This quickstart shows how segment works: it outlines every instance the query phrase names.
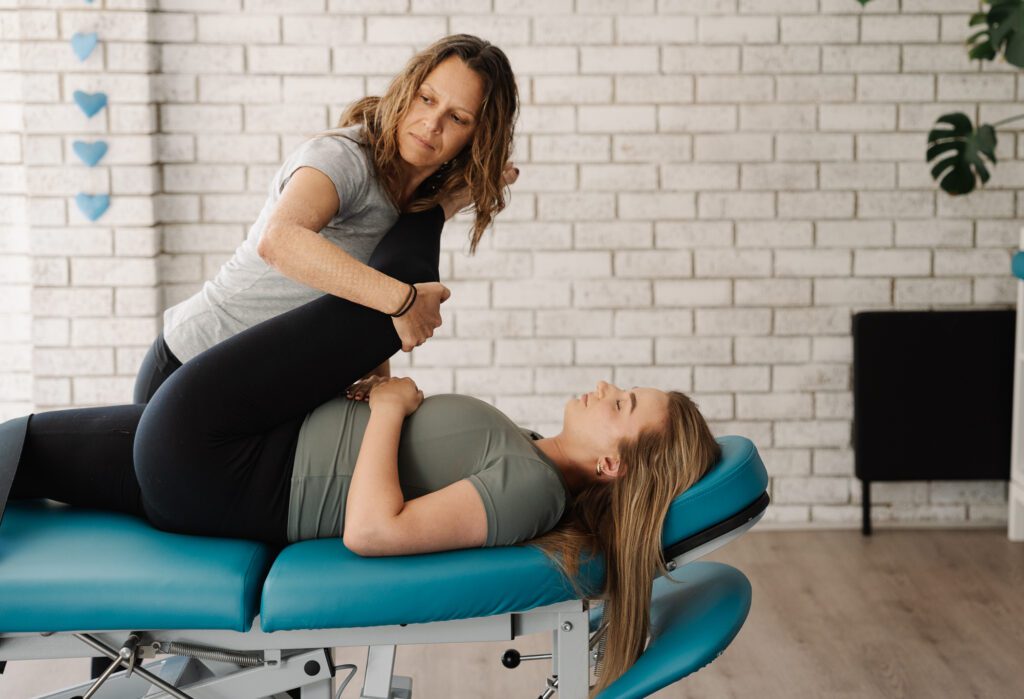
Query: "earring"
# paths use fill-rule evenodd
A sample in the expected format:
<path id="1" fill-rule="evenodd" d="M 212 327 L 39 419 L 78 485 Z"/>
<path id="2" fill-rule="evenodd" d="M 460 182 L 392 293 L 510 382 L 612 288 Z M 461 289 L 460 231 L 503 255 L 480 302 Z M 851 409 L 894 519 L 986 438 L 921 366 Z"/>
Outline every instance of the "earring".
<path id="1" fill-rule="evenodd" d="M 596 465 L 596 472 L 597 476 L 599 476 L 603 475 L 604 467 L 601 461 L 598 461 Z"/>

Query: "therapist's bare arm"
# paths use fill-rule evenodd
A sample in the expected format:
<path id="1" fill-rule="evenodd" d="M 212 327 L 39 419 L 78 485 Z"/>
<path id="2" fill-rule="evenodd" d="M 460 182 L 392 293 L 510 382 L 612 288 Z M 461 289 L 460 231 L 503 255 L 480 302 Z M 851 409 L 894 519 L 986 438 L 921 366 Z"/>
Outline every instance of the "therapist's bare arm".
<path id="1" fill-rule="evenodd" d="M 258 244 L 257 251 L 264 260 L 285 276 L 305 285 L 385 313 L 396 313 L 410 295 L 409 285 L 365 265 L 322 237 L 319 233 L 339 209 L 339 199 L 333 184 L 325 174 L 313 168 L 303 167 L 296 170 L 283 190 Z M 415 283 L 417 294 L 411 306 L 399 317 L 392 319 L 404 351 L 410 351 L 427 340 L 442 323 L 439 305 L 449 297 L 450 291 L 440 282 Z"/>
<path id="2" fill-rule="evenodd" d="M 257 252 L 265 261 L 284 275 L 307 286 L 341 297 L 385 313 L 392 313 L 398 310 L 408 294 L 408 285 L 362 263 L 318 234 L 336 214 L 340 203 L 335 187 L 329 177 L 314 168 L 302 167 L 295 172 L 282 192 L 258 245 Z"/>

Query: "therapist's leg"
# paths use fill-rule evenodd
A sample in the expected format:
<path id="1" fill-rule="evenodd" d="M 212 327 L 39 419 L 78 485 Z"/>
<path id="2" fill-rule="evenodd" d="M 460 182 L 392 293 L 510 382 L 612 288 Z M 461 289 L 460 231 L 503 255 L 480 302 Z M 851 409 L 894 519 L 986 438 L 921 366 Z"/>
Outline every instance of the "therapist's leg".
<path id="1" fill-rule="evenodd" d="M 244 519 L 253 525 L 258 511 L 239 517 L 256 499 L 249 494 L 252 487 L 266 493 L 268 485 L 288 474 L 298 432 L 306 415 L 321 404 L 341 396 L 345 388 L 401 349 L 401 343 L 390 316 L 338 297 L 327 295 L 245 330 L 190 359 L 167 379 L 148 405 L 139 424 L 134 460 L 147 514 L 156 525 L 173 530 L 227 536 L 243 536 L 237 529 Z M 375 268 L 408 283 L 437 281 L 443 210 L 439 206 L 429 211 L 403 215 L 377 246 L 368 264 Z M 287 508 L 288 487 L 284 480 L 274 506 Z"/>
<path id="2" fill-rule="evenodd" d="M 141 494 L 134 472 L 132 458 L 134 436 L 144 405 L 114 406 L 53 411 L 34 414 L 29 418 L 17 472 L 11 491 L 11 500 L 43 498 L 78 506 L 123 512 L 143 517 Z"/>
<path id="3" fill-rule="evenodd" d="M 181 366 L 181 362 L 176 358 L 166 344 L 163 334 L 161 332 L 144 356 L 137 374 L 133 392 L 133 403 L 146 404 L 159 387 L 175 370 Z"/>

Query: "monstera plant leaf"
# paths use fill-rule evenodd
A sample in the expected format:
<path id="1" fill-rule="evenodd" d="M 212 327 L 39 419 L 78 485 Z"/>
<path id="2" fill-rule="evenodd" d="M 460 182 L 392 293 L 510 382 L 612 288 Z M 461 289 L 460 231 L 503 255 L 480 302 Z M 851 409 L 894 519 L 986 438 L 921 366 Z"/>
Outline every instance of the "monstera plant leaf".
<path id="1" fill-rule="evenodd" d="M 975 130 L 969 117 L 961 112 L 942 115 L 928 135 L 927 161 L 932 161 L 940 156 L 946 156 L 932 167 L 931 174 L 948 194 L 966 194 L 974 190 L 979 177 L 983 186 L 991 177 L 982 156 L 983 154 L 996 164 L 995 148 L 997 139 L 995 127 L 1024 117 L 1020 115 L 999 121 L 992 125 L 984 124 Z M 1024 0 L 991 0 L 988 11 L 975 13 L 970 17 L 969 26 L 988 25 L 967 39 L 966 43 L 971 46 L 969 56 L 973 59 L 993 60 L 1001 51 L 1007 62 L 1015 66 L 1024 68 Z M 871 0 L 857 0 L 863 7 Z M 947 124 L 952 128 L 938 128 L 941 124 Z"/>
<path id="2" fill-rule="evenodd" d="M 968 53 L 971 59 L 993 60 L 1002 51 L 1007 62 L 1018 67 L 1024 67 L 1024 0 L 995 0 L 985 3 L 991 6 L 987 12 L 979 12 L 972 15 L 969 21 L 969 27 L 987 23 L 987 27 L 968 38 L 966 43 L 972 46 Z M 862 6 L 866 6 L 870 0 L 857 0 Z"/>
<path id="3" fill-rule="evenodd" d="M 991 60 L 1002 51 L 1007 62 L 1018 67 L 1024 67 L 1024 0 L 994 0 L 988 12 L 979 12 L 971 16 L 969 24 L 973 26 L 980 24 L 988 24 L 986 28 L 976 33 L 967 39 L 967 43 L 972 46 L 968 55 L 973 59 Z"/>
<path id="4" fill-rule="evenodd" d="M 927 162 L 941 156 L 949 155 L 932 166 L 931 175 L 938 180 L 942 189 L 952 195 L 970 193 L 975 187 L 978 176 L 983 184 L 991 178 L 982 157 L 983 153 L 995 164 L 996 131 L 991 125 L 982 125 L 974 131 L 970 117 L 960 112 L 942 115 L 935 124 L 949 124 L 952 128 L 933 128 L 928 135 Z"/>

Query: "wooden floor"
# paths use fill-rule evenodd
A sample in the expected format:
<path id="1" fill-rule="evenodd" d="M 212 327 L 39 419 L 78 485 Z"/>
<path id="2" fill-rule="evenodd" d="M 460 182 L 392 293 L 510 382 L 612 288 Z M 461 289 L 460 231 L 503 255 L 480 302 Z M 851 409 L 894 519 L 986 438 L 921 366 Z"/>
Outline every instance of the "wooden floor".
<path id="1" fill-rule="evenodd" d="M 708 558 L 736 565 L 751 579 L 754 600 L 749 618 L 735 641 L 715 663 L 654 696 L 661 699 L 702 698 L 922 697 L 1008 699 L 1024 697 L 1024 544 L 1007 542 L 1004 530 L 918 531 L 882 529 L 866 540 L 854 531 L 808 532 L 751 532 Z M 499 643 L 399 648 L 395 671 L 414 678 L 414 695 L 420 699 L 498 697 L 533 699 L 542 693 L 548 662 L 525 663 L 515 671 L 503 668 L 498 660 L 506 647 L 514 646 L 522 652 L 548 652 L 550 639 L 543 635 Z M 33 662 L 11 663 L 0 681 L 0 698 L 19 699 L 83 680 L 85 661 Z M 336 653 L 336 661 L 363 664 L 365 651 L 344 648 Z M 343 693 L 346 698 L 359 697 L 361 672 Z"/>

